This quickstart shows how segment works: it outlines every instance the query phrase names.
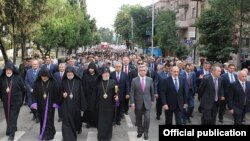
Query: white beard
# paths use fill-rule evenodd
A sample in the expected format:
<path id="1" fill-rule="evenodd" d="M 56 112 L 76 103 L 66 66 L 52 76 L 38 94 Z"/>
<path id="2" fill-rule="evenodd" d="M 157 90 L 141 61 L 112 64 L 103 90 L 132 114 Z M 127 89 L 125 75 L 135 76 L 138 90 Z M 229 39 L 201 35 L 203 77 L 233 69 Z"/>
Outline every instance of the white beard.
<path id="1" fill-rule="evenodd" d="M 74 78 L 74 76 L 68 76 L 66 77 L 70 80 Z"/>
<path id="2" fill-rule="evenodd" d="M 7 77 L 11 77 L 13 75 L 11 74 L 6 74 Z"/>
<path id="3" fill-rule="evenodd" d="M 102 79 L 105 81 L 109 80 L 109 77 L 103 77 Z"/>

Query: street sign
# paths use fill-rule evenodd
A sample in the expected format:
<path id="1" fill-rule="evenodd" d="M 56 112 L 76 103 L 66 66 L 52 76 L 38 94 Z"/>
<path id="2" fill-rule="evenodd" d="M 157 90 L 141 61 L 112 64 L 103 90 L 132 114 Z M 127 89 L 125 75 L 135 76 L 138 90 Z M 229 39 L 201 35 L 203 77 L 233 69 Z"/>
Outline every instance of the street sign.
<path id="1" fill-rule="evenodd" d="M 193 40 L 185 40 L 185 44 L 192 45 L 193 44 Z"/>

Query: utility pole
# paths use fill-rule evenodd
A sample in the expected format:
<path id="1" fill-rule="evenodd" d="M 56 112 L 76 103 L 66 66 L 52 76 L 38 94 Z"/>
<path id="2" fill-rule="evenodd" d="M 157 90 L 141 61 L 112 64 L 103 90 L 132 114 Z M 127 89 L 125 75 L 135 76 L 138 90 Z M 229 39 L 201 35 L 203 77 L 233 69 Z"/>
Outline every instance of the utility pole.
<path id="1" fill-rule="evenodd" d="M 239 1 L 241 2 L 240 7 L 240 35 L 239 40 L 238 55 L 238 59 L 237 64 L 238 68 L 241 68 L 241 64 L 240 60 L 241 56 L 242 40 L 242 30 L 243 22 L 242 24 L 243 12 L 243 0 Z M 245 59 L 245 54 L 244 56 L 244 61 Z"/>
<path id="2" fill-rule="evenodd" d="M 199 0 L 195 1 L 197 2 L 196 5 L 196 18 L 195 16 L 196 20 L 198 18 L 198 14 L 199 10 L 199 8 L 198 10 L 199 6 L 198 3 L 199 5 Z M 196 59 L 196 54 L 197 44 L 196 44 L 194 48 L 194 58 L 193 62 L 195 65 Z M 195 42 L 197 43 L 197 38 L 198 40 L 197 33 L 197 26 L 195 26 Z"/>
<path id="3" fill-rule="evenodd" d="M 134 51 L 133 46 L 134 32 L 133 29 L 134 31 L 134 23 L 132 15 L 131 18 L 131 44 L 130 48 L 132 51 L 133 49 Z"/>
<path id="4" fill-rule="evenodd" d="M 152 57 L 153 56 L 153 52 L 154 42 L 153 37 L 154 39 L 154 0 L 153 0 L 152 5 L 152 29 L 151 42 L 151 48 L 152 46 L 151 52 Z"/>

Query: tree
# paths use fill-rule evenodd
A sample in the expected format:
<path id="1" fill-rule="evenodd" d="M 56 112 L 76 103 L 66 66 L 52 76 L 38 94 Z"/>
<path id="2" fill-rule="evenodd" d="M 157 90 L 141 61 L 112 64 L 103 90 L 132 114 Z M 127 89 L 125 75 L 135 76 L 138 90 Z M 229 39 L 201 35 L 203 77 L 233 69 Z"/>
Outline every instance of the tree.
<path id="1" fill-rule="evenodd" d="M 101 37 L 101 41 L 103 42 L 114 43 L 113 40 L 113 32 L 108 28 L 104 28 L 102 27 L 98 30 Z"/>
<path id="2" fill-rule="evenodd" d="M 120 35 L 126 42 L 128 45 L 132 42 L 144 47 L 147 45 L 147 40 L 148 36 L 146 34 L 147 31 L 151 31 L 151 25 L 152 13 L 151 9 L 153 9 L 149 6 L 145 7 L 143 7 L 139 5 L 123 5 L 117 15 L 115 19 L 114 28 L 115 26 L 115 33 Z M 133 40 L 132 37 L 132 27 L 133 29 Z M 133 22 L 133 26 L 132 24 Z"/>
<path id="3" fill-rule="evenodd" d="M 237 34 L 238 33 L 239 17 L 240 10 L 239 1 L 237 0 L 214 0 L 211 4 L 211 8 L 204 11 L 201 15 L 197 23 L 197 25 L 201 34 L 200 40 L 201 50 L 203 53 L 208 59 L 210 61 L 224 62 L 229 60 L 230 58 L 230 53 L 232 52 L 236 52 L 237 48 L 238 45 L 233 42 L 237 42 L 238 39 L 234 39 L 235 35 L 235 33 Z"/>
<path id="4" fill-rule="evenodd" d="M 161 11 L 156 17 L 156 36 L 158 40 L 158 43 L 160 47 L 164 51 L 170 51 L 174 52 L 177 57 L 182 58 L 186 57 L 188 55 L 189 51 L 188 51 L 186 46 L 182 45 L 181 46 L 180 39 L 177 34 L 178 30 L 178 28 L 175 22 L 175 12 L 167 10 L 168 11 Z"/>

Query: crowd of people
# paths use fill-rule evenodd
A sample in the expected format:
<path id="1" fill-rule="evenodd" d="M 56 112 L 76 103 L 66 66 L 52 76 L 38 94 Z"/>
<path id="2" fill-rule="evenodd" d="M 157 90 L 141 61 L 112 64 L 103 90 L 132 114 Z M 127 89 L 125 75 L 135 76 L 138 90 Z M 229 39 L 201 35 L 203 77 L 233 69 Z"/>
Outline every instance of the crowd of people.
<path id="1" fill-rule="evenodd" d="M 81 134 L 82 130 L 82 124 L 85 123 L 87 129 L 91 127 L 97 128 L 98 133 L 97 137 L 99 141 L 110 141 L 112 138 L 113 125 L 121 125 L 121 119 L 128 114 L 130 107 L 134 111 L 137 130 L 137 138 L 141 138 L 144 134 L 144 140 L 148 140 L 148 135 L 150 123 L 150 114 L 153 104 L 156 103 L 156 120 L 160 120 L 163 110 L 165 115 L 165 124 L 170 125 L 174 123 L 172 121 L 174 113 L 176 125 L 184 125 L 192 122 L 193 113 L 195 105 L 196 97 L 200 103 L 199 112 L 202 113 L 201 125 L 215 125 L 217 117 L 219 122 L 223 122 L 223 117 L 227 108 L 233 116 L 235 125 L 241 125 L 244 121 L 245 115 L 248 110 L 250 95 L 250 83 L 247 79 L 248 73 L 248 69 L 243 69 L 236 75 L 236 68 L 234 64 L 225 63 L 222 65 L 205 62 L 199 67 L 187 62 L 176 59 L 170 61 L 168 58 L 122 53 L 99 52 L 101 53 L 86 53 L 78 54 L 74 56 L 67 56 L 64 61 L 53 57 L 37 58 L 27 58 L 18 68 L 10 61 L 6 61 L 0 77 L 0 94 L 4 107 L 7 126 L 6 133 L 10 140 L 14 140 L 15 133 L 17 130 L 17 121 L 20 109 L 23 104 L 29 106 L 34 121 L 40 124 L 39 140 L 52 140 L 56 133 L 54 125 L 55 108 L 58 110 L 58 122 L 62 122 L 62 135 L 64 141 L 72 141 L 77 140 L 77 134 Z"/>

